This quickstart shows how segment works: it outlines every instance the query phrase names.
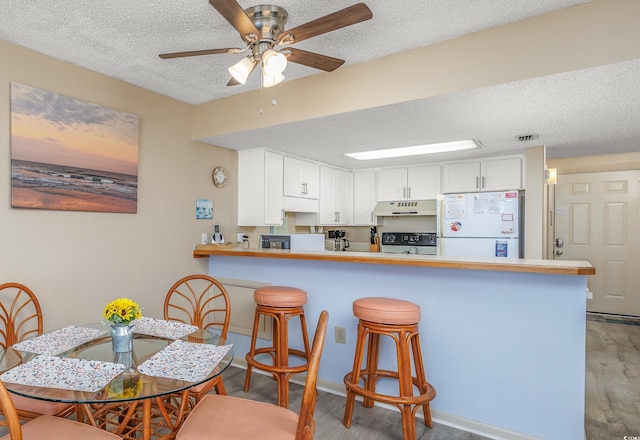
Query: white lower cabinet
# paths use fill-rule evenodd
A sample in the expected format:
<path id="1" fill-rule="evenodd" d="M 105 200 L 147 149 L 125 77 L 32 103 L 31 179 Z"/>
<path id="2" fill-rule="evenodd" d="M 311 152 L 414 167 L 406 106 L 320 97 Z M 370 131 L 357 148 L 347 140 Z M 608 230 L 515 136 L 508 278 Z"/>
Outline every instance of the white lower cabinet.
<path id="1" fill-rule="evenodd" d="M 238 150 L 238 226 L 261 226 L 282 225 L 284 218 L 283 193 L 283 156 L 266 150 L 259 149 L 255 150 Z"/>

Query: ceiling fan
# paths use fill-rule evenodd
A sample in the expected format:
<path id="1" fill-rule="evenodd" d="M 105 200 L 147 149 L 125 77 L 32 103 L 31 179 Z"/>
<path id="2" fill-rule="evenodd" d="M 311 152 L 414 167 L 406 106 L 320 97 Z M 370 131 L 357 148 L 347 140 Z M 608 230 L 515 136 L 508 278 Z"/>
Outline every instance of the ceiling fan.
<path id="1" fill-rule="evenodd" d="M 239 32 L 241 37 L 247 45 L 245 48 L 222 48 L 160 54 L 160 58 L 165 59 L 217 54 L 235 54 L 251 52 L 228 70 L 232 76 L 227 85 L 232 86 L 245 83 L 248 77 L 259 63 L 262 62 L 263 86 L 268 87 L 278 84 L 284 79 L 283 72 L 288 61 L 330 72 L 344 64 L 344 60 L 295 48 L 285 47 L 278 51 L 274 49 L 280 45 L 289 45 L 326 33 L 364 21 L 372 18 L 372 11 L 362 2 L 314 20 L 289 30 L 284 30 L 288 15 L 286 9 L 273 5 L 261 5 L 250 7 L 244 10 L 235 0 L 209 0 L 210 4 Z"/>

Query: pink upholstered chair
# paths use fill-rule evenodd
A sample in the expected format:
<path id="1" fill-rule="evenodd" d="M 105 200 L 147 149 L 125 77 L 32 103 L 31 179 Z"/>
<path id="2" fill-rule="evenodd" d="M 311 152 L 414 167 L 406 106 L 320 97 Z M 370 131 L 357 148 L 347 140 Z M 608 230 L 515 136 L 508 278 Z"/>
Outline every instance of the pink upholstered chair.
<path id="1" fill-rule="evenodd" d="M 219 281 L 212 277 L 205 275 L 197 274 L 184 277 L 176 282 L 169 290 L 165 298 L 164 309 L 164 318 L 196 326 L 202 329 L 216 329 L 222 338 L 226 338 L 230 320 L 231 308 L 230 300 L 226 290 Z M 227 394 L 220 374 L 213 379 L 190 389 L 189 394 L 194 398 L 196 403 L 213 388 L 219 394 Z"/>
<path id="2" fill-rule="evenodd" d="M 188 417 L 177 434 L 176 440 L 253 440 L 258 439 L 281 440 L 312 440 L 315 432 L 315 423 L 313 417 L 317 395 L 316 385 L 319 365 L 324 344 L 328 322 L 328 311 L 323 311 L 320 316 L 313 343 L 299 415 L 289 409 L 271 404 L 234 397 L 209 394 L 204 397 Z"/>
<path id="3" fill-rule="evenodd" d="M 4 415 L 9 433 L 0 438 L 0 440 L 40 440 L 44 439 L 51 440 L 117 440 L 121 438 L 116 435 L 95 427 L 71 420 L 46 415 L 40 416 L 35 419 L 28 422 L 21 426 L 19 416 L 13 404 L 12 397 L 1 381 L 0 384 L 0 408 Z"/>
<path id="4" fill-rule="evenodd" d="M 0 347 L 5 351 L 14 344 L 28 338 L 43 334 L 43 321 L 41 308 L 35 294 L 27 287 L 19 283 L 9 282 L 0 285 Z M 71 404 L 43 401 L 24 397 L 12 394 L 11 398 L 16 411 L 21 420 L 31 420 L 41 415 L 48 415 L 67 416 L 75 411 L 75 406 Z M 5 424 L 0 421 L 0 425 Z"/>

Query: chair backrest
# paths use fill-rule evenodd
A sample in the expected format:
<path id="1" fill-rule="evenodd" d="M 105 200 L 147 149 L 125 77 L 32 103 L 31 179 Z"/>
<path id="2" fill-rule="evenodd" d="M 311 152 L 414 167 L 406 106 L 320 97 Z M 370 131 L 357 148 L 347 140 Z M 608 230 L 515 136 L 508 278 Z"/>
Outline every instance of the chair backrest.
<path id="1" fill-rule="evenodd" d="M 0 284 L 0 347 L 5 349 L 18 342 L 28 337 L 40 336 L 43 332 L 43 321 L 41 308 L 37 299 L 33 292 L 27 287 L 18 283 L 11 282 L 9 283 Z"/>
<path id="2" fill-rule="evenodd" d="M 309 440 L 313 439 L 315 432 L 315 422 L 313 416 L 316 404 L 317 394 L 317 388 L 316 386 L 319 366 L 324 345 L 328 323 L 328 313 L 326 310 L 321 312 L 315 334 L 309 361 L 308 368 L 299 416 L 295 439 L 298 440 Z"/>
<path id="3" fill-rule="evenodd" d="M 22 434 L 20 420 L 12 400 L 8 391 L 2 382 L 0 380 L 0 412 L 4 417 L 4 421 L 3 425 L 7 425 L 9 432 L 9 436 L 11 440 L 22 440 Z"/>
<path id="4" fill-rule="evenodd" d="M 184 277 L 176 282 L 169 290 L 165 298 L 164 309 L 164 319 L 177 321 L 197 326 L 202 329 L 214 328 L 219 330 L 221 337 L 226 338 L 230 320 L 231 306 L 228 293 L 221 283 L 214 278 L 206 275 L 198 274 Z"/>

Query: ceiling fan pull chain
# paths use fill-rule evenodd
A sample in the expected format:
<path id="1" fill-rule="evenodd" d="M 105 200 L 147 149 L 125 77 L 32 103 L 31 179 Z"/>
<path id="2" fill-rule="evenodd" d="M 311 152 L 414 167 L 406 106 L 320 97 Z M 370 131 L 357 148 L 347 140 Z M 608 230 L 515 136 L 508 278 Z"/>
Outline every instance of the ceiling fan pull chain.
<path id="1" fill-rule="evenodd" d="M 259 111 L 260 115 L 263 115 L 263 92 L 264 88 L 263 83 L 264 82 L 260 81 L 260 109 Z"/>

